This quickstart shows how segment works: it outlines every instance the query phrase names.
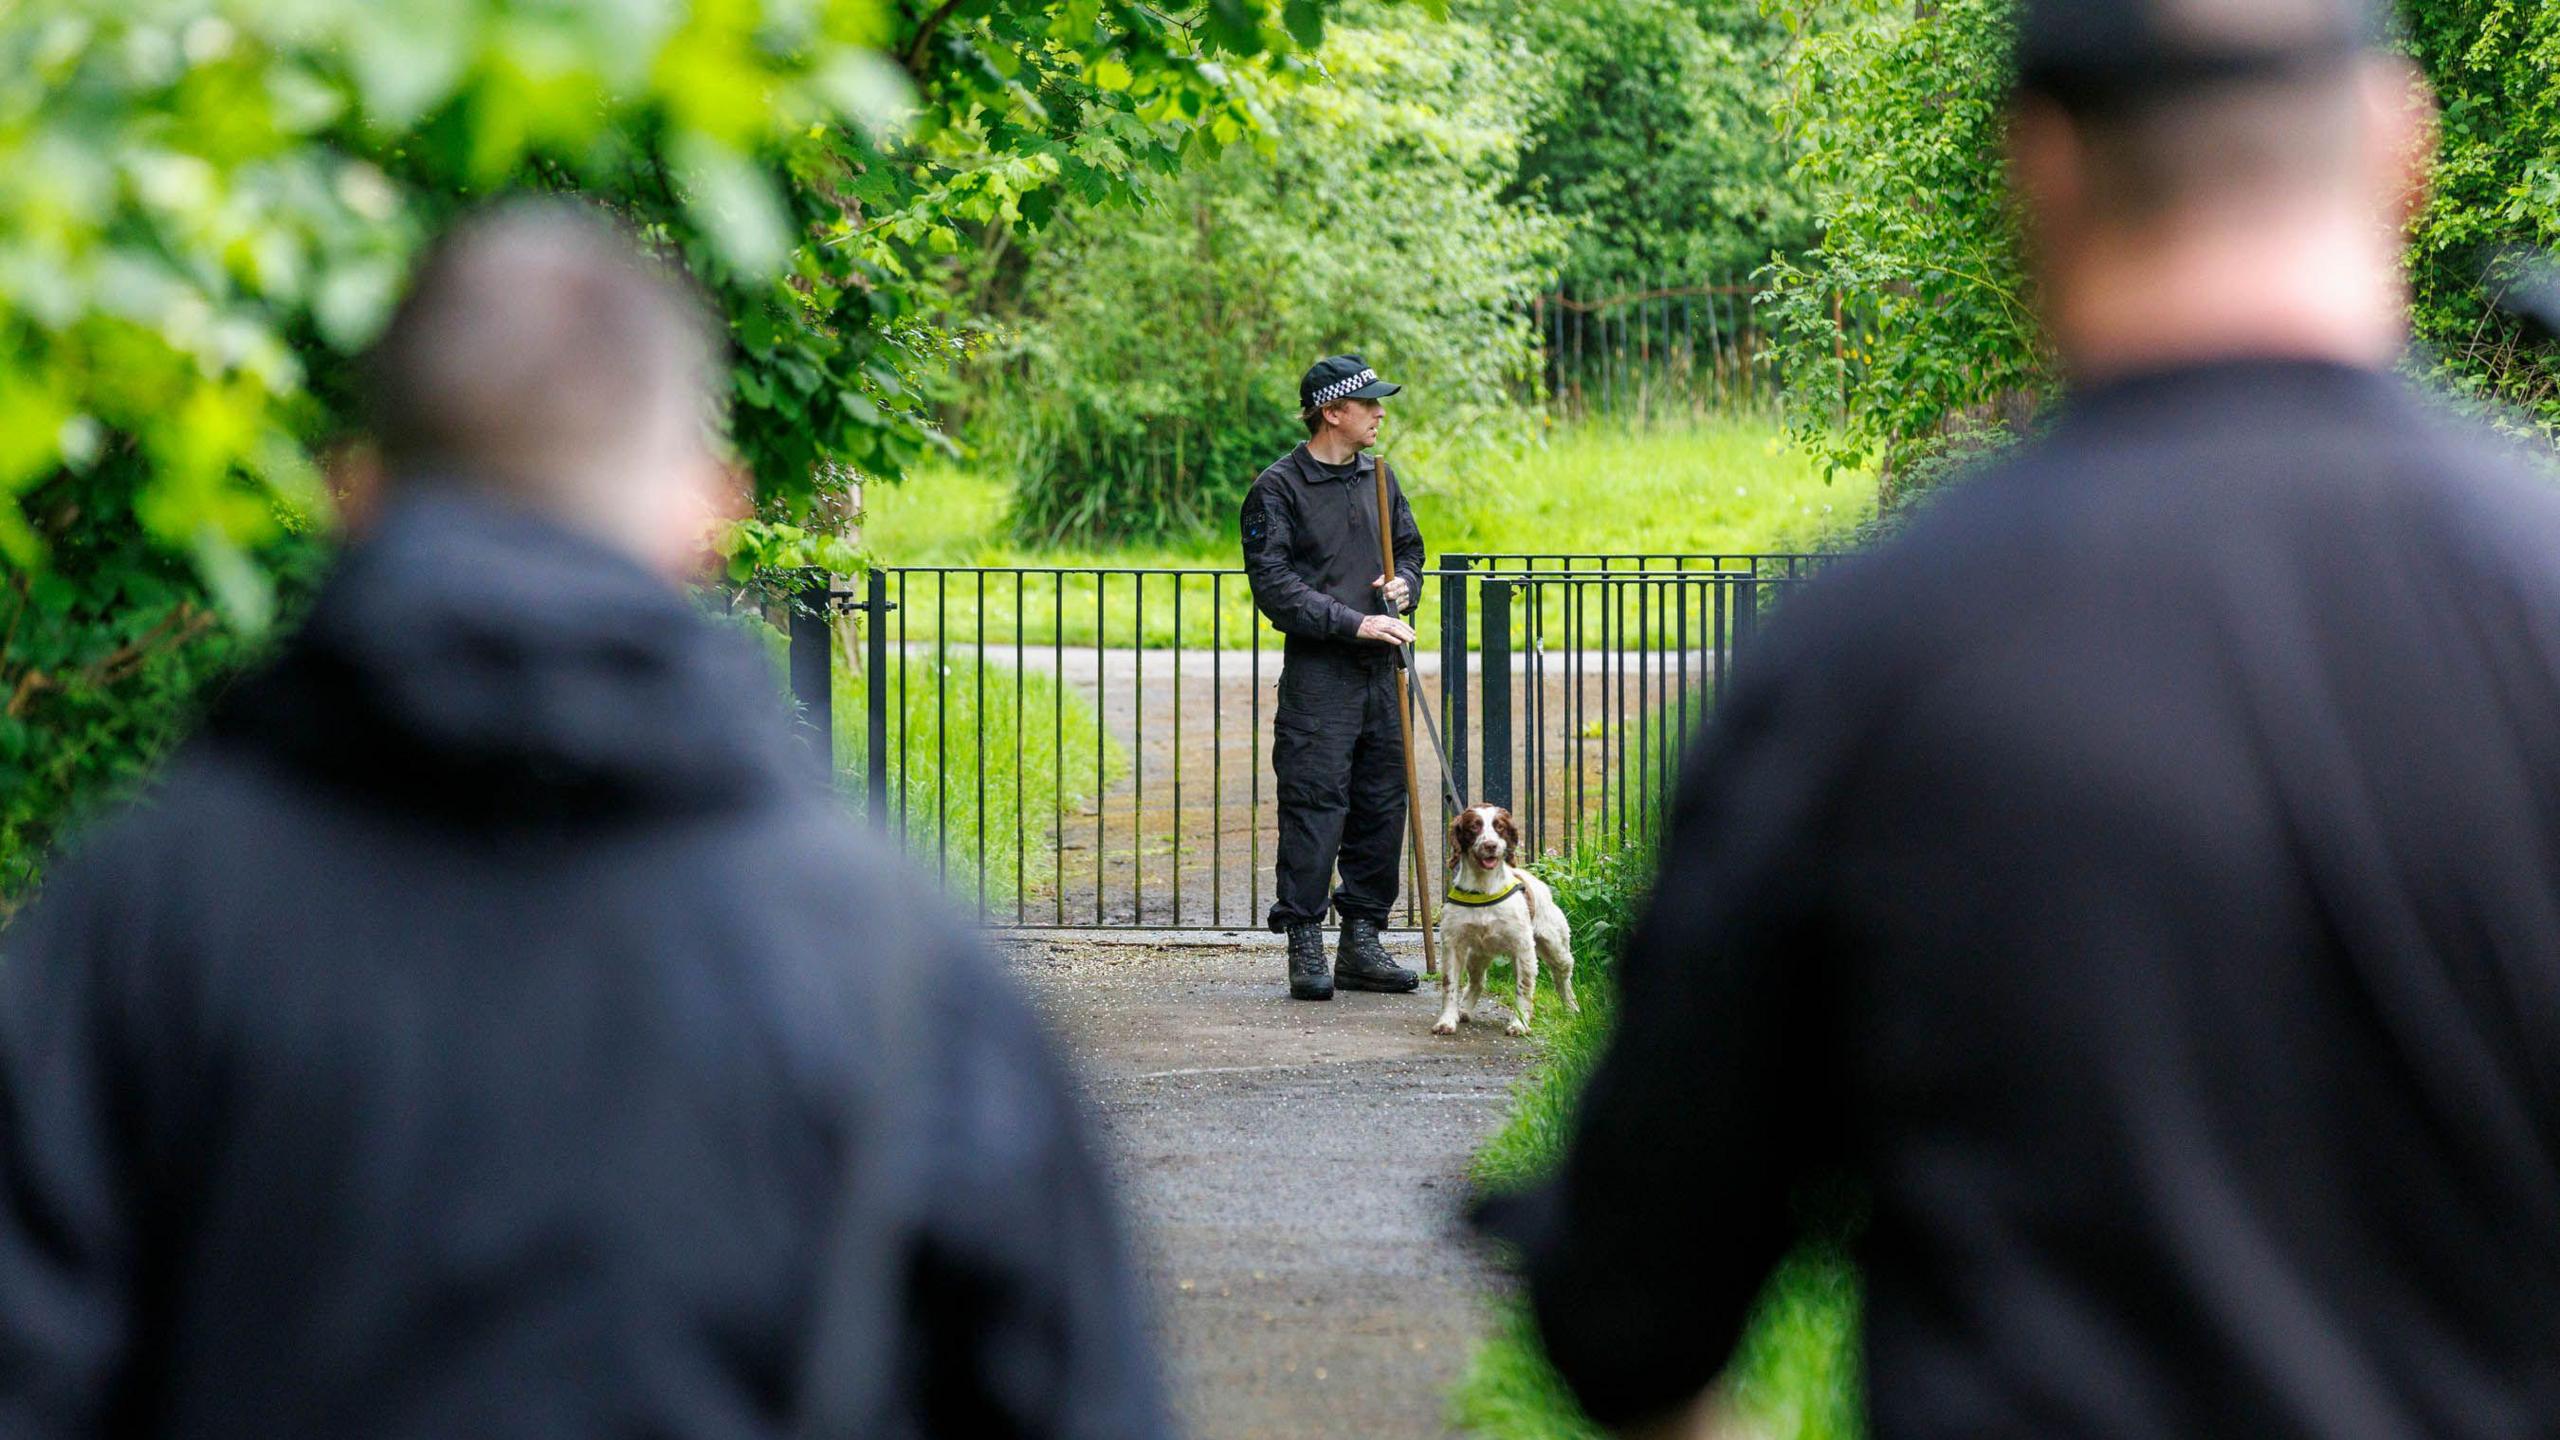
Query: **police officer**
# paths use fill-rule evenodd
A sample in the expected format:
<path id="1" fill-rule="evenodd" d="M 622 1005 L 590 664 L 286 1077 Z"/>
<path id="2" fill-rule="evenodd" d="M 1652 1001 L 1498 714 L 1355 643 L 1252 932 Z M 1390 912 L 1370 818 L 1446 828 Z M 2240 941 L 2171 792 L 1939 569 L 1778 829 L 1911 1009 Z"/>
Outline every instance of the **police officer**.
<path id="1" fill-rule="evenodd" d="M 1727 1356 L 1757 1292 L 1817 1196 L 1859 1195 L 1872 1430 L 1898 1436 L 2560 1435 L 2560 489 L 2546 472 L 2394 377 L 2406 327 L 2399 243 L 2424 157 L 2424 92 L 2349 0 L 2025 0 L 2009 146 L 2041 308 L 2070 388 L 2052 423 L 1920 515 L 1899 539 L 1790 601 L 1686 772 L 1653 900 L 1622 965 L 1621 1030 L 1589 1086 L 1559 1188 L 1491 1217 L 1525 1245 L 1535 1307 L 1552 1358 L 1599 1421 L 1666 1434 Z"/>
<path id="2" fill-rule="evenodd" d="M 1281 816 L 1274 901 L 1267 923 L 1287 935 L 1290 994 L 1300 1000 L 1328 1000 L 1339 987 L 1393 993 L 1413 991 L 1419 976 L 1389 959 L 1379 935 L 1396 899 L 1407 804 L 1394 674 L 1401 650 L 1415 635 L 1405 620 L 1419 593 L 1425 546 L 1400 490 L 1390 482 L 1395 573 L 1381 575 L 1373 448 L 1383 419 L 1383 401 L 1402 387 L 1384 381 L 1356 354 L 1324 358 L 1307 371 L 1300 384 L 1301 417 L 1309 439 L 1260 474 L 1243 502 L 1240 527 L 1245 562 L 1257 607 L 1286 638 L 1272 755 Z M 1329 909 L 1341 917 L 1341 935 L 1331 974 L 1327 974 L 1320 927 Z"/>

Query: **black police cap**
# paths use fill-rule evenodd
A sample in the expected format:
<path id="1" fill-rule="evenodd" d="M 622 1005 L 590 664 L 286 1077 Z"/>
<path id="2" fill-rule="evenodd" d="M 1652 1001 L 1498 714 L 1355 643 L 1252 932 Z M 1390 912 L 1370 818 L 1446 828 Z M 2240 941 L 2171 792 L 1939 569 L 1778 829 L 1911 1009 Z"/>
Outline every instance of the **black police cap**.
<path id="1" fill-rule="evenodd" d="M 2072 105 L 2167 94 L 2219 81 L 2270 78 L 2344 62 L 2381 41 L 2382 18 L 2373 0 L 2025 0 L 2020 9 L 2016 55 L 2018 89 Z"/>
<path id="2" fill-rule="evenodd" d="M 1300 386 L 1301 409 L 1312 409 L 1350 399 L 1381 399 L 1399 392 L 1402 386 L 1384 381 L 1355 353 L 1321 359 L 1304 374 Z"/>

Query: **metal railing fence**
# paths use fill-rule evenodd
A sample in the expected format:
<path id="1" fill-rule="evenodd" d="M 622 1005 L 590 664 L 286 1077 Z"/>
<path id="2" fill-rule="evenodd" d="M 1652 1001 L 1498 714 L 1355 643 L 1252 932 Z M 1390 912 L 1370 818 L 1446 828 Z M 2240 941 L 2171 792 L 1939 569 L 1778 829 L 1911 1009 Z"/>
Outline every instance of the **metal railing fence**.
<path id="1" fill-rule="evenodd" d="M 1012 927 L 1219 929 L 1260 927 L 1270 896 L 1278 794 L 1267 769 L 1282 643 L 1254 611 L 1242 571 L 1207 567 L 882 567 L 792 625 L 792 679 L 813 744 L 853 804 L 990 924 Z M 1826 561 L 1820 554 L 1507 555 L 1449 555 L 1425 576 L 1412 698 L 1439 716 L 1454 780 L 1469 800 L 1508 805 L 1533 850 L 1550 853 L 1597 837 L 1636 842 L 1654 835 L 1685 739 L 1706 719 L 1770 607 Z M 857 616 L 862 661 L 839 669 L 826 608 Z M 1421 793 L 1442 796 L 1440 765 L 1415 720 Z M 1444 825 L 1426 835 L 1435 896 L 1445 869 Z M 1408 872 L 1402 921 L 1420 923 Z"/>

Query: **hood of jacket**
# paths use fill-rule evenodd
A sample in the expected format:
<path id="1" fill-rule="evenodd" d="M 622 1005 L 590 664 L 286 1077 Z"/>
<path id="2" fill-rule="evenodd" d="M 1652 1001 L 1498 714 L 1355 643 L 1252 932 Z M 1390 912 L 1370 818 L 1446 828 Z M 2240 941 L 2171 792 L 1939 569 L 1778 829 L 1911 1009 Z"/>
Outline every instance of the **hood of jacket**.
<path id="1" fill-rule="evenodd" d="M 218 742 L 244 747 L 340 785 L 426 810 L 489 817 L 713 809 L 752 803 L 791 783 L 794 748 L 778 676 L 744 639 L 697 612 L 680 592 L 631 558 L 514 505 L 442 489 L 404 499 L 344 555 L 316 598 L 306 623 L 267 670 L 242 685 L 217 710 L 208 727 Z"/>

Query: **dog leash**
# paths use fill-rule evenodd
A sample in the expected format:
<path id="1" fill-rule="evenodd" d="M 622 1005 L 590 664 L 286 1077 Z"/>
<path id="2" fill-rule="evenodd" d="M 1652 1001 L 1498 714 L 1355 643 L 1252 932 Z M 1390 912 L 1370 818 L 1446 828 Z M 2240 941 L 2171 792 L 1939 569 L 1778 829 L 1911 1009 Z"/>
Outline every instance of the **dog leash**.
<path id="1" fill-rule="evenodd" d="M 1428 705 L 1417 703 L 1414 708 L 1421 714 L 1425 730 L 1439 763 L 1439 771 L 1451 815 L 1462 813 L 1469 807 L 1455 785 L 1453 769 Z M 1400 647 L 1402 661 L 1409 674 L 1418 675 L 1413 648 L 1409 642 Z"/>

